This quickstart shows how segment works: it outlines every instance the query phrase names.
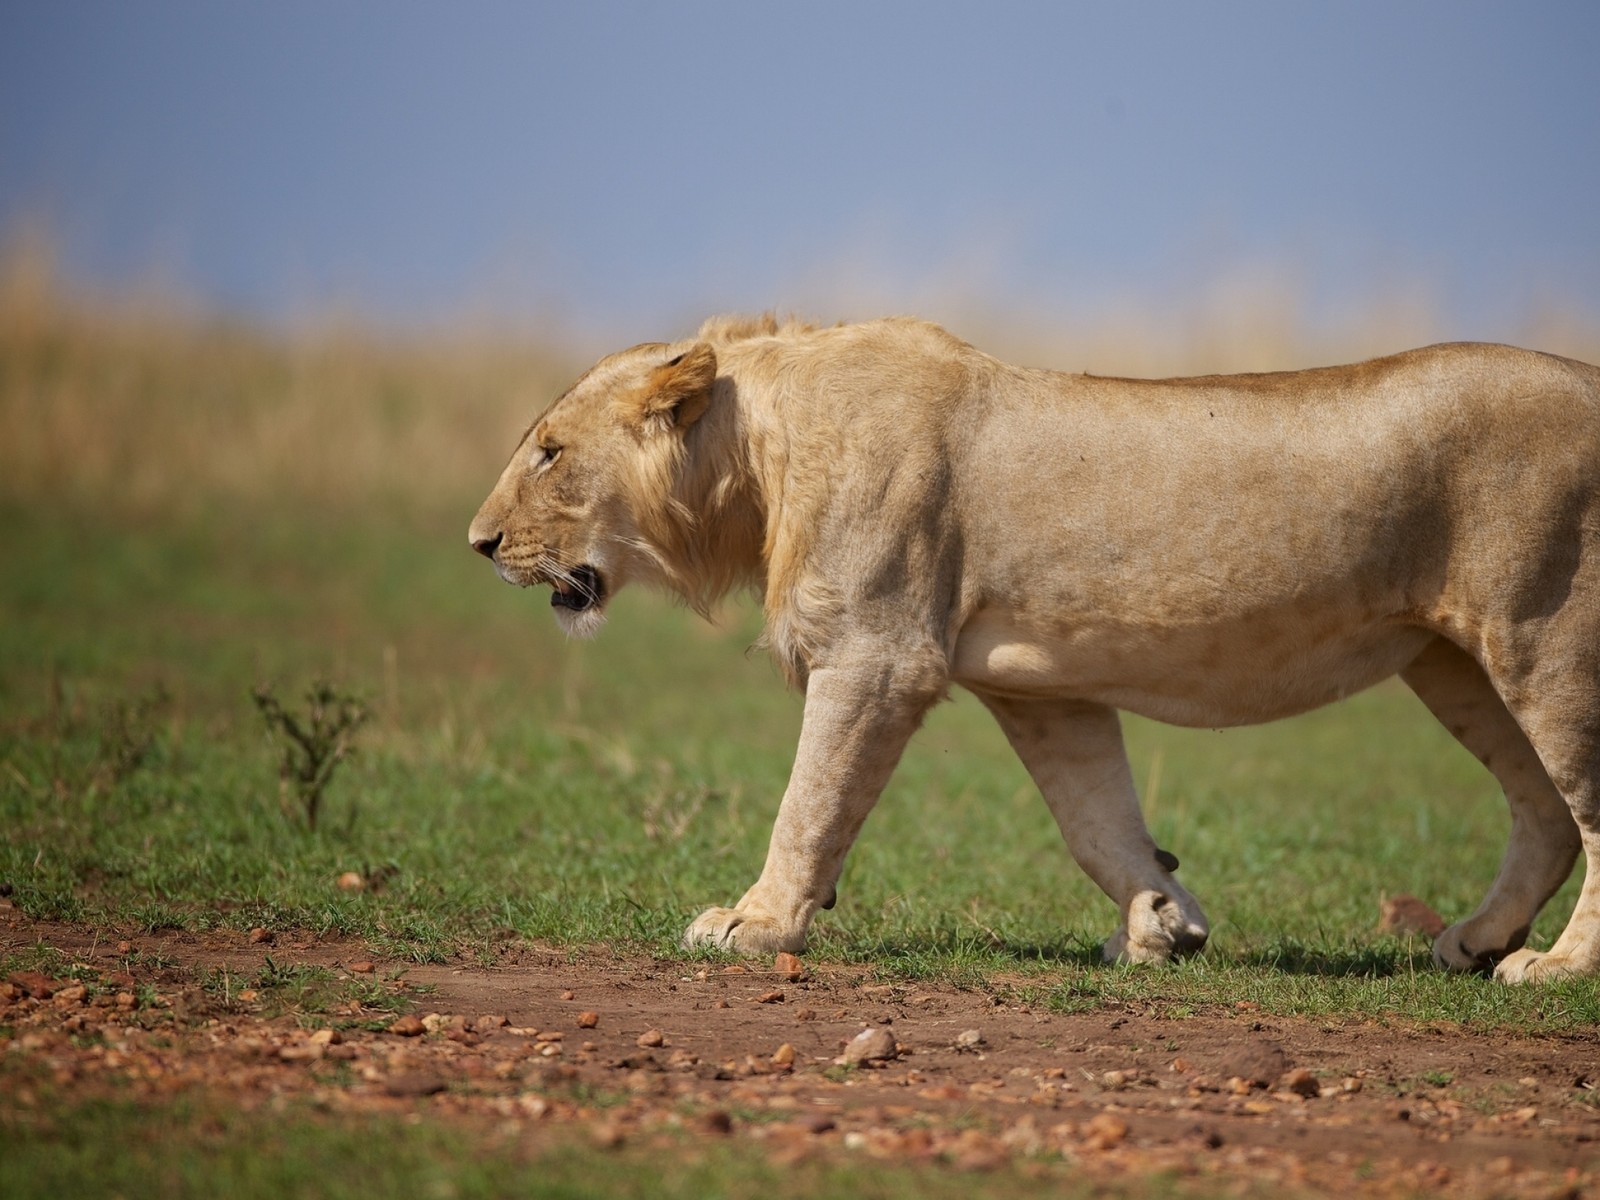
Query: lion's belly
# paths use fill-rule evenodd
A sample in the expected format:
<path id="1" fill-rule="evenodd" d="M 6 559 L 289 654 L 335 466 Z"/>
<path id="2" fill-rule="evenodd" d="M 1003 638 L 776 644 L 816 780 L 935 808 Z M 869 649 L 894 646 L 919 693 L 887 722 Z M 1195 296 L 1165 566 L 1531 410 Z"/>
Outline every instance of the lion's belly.
<path id="1" fill-rule="evenodd" d="M 956 639 L 952 678 L 975 691 L 1093 701 L 1180 726 L 1217 727 L 1258 723 L 1305 712 L 1367 688 L 1406 667 L 1433 635 L 1423 629 L 1386 624 L 1369 624 L 1330 631 L 1325 623 L 1266 619 L 1220 626 L 1148 629 L 1106 622 L 1042 629 L 1020 623 L 992 609 L 969 620 Z"/>

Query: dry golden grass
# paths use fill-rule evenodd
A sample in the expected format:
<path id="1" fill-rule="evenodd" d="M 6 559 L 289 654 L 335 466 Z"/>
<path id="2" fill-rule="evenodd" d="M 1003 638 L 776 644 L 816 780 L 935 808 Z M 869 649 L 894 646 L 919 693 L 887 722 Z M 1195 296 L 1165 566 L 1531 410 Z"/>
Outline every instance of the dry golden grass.
<path id="1" fill-rule="evenodd" d="M 0 254 L 0 499 L 114 505 L 124 513 L 172 514 L 223 501 L 324 506 L 336 509 L 404 504 L 427 509 L 470 510 L 486 491 L 525 422 L 585 365 L 580 355 L 511 336 L 458 328 L 405 337 L 348 322 L 292 334 L 223 321 L 154 294 L 104 298 L 69 293 L 60 286 L 46 242 L 21 236 Z M 1311 321 L 1292 284 L 1266 276 L 1238 281 L 1176 314 L 1115 309 L 1087 324 L 980 315 L 953 323 L 955 332 L 1013 361 L 1101 373 L 1147 375 L 1286 368 L 1362 358 L 1449 336 L 1422 303 L 1398 298 L 1334 329 Z M 1600 327 L 1554 310 L 1507 340 L 1600 362 Z M 639 330 L 636 337 L 670 337 L 683 331 Z"/>
<path id="2" fill-rule="evenodd" d="M 533 345 L 454 332 L 410 340 L 349 326 L 301 335 L 276 334 L 205 318 L 159 298 L 134 297 L 104 303 L 63 295 L 37 253 L 13 253 L 0 269 L 0 495 L 24 502 L 50 496 L 141 512 L 173 512 L 221 500 L 291 501 L 336 507 L 407 502 L 471 506 L 489 486 L 531 411 L 569 381 L 575 365 Z"/>

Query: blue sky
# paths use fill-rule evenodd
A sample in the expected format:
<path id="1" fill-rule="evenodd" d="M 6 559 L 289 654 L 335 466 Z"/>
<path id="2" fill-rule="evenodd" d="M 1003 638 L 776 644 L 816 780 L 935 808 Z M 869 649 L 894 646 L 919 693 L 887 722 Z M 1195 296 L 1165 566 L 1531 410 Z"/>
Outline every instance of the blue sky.
<path id="1" fill-rule="evenodd" d="M 1600 4 L 1354 3 L 637 3 L 527 4 L 244 0 L 12 3 L 0 21 L 0 224 L 46 219 L 74 278 L 113 285 L 161 275 L 205 303 L 276 319 L 341 307 L 400 322 L 482 313 L 641 337 L 677 333 L 707 311 L 775 307 L 834 317 L 881 310 L 1094 313 L 1104 306 L 1177 311 L 1238 272 L 1270 271 L 1292 278 L 1316 320 L 1401 292 L 1426 297 L 1450 336 L 1507 337 L 1536 310 L 1600 314 Z"/>

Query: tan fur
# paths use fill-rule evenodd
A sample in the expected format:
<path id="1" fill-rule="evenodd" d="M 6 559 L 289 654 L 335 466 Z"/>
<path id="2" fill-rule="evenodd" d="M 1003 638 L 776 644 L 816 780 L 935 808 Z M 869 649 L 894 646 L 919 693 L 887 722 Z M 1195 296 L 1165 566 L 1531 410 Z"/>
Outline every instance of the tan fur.
<path id="1" fill-rule="evenodd" d="M 768 645 L 807 700 L 801 739 L 762 875 L 733 908 L 712 908 L 692 922 L 686 940 L 757 952 L 801 948 L 815 910 L 831 905 L 843 858 L 926 708 L 959 683 L 988 705 L 1035 779 L 1074 856 L 1123 912 L 1107 956 L 1154 962 L 1199 949 L 1209 925 L 1146 832 L 1121 743 L 1118 708 L 1179 724 L 1221 726 L 1271 720 L 1333 701 L 1397 673 L 1504 785 L 1514 820 L 1506 858 L 1481 907 L 1437 939 L 1437 961 L 1515 981 L 1600 971 L 1600 492 L 1600 369 L 1498 345 L 1442 345 L 1343 368 L 1146 382 L 1020 369 L 992 359 L 930 324 L 901 318 L 824 329 L 767 318 L 715 318 L 685 343 L 642 345 L 602 360 L 533 424 L 468 535 L 511 583 L 568 585 L 593 566 L 609 594 L 636 578 L 675 591 L 701 612 L 728 590 L 749 585 L 763 595 Z M 1520 948 L 1535 914 L 1565 879 L 1580 848 L 1591 866 L 1569 926 L 1545 955 Z M 597 629 L 603 606 L 556 614 L 576 633 Z"/>

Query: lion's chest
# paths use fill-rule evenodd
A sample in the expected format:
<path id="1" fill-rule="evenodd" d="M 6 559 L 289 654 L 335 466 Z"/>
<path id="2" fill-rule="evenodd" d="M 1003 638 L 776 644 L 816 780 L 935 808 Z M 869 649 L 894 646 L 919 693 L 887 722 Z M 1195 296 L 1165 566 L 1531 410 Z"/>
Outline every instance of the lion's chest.
<path id="1" fill-rule="evenodd" d="M 957 636 L 951 676 L 969 688 L 1012 695 L 1080 699 L 1101 703 L 1173 724 L 1212 727 L 1257 723 L 1307 711 L 1362 690 L 1396 673 L 1412 660 L 1431 636 L 1427 631 L 1384 623 L 1364 623 L 1327 614 L 1319 621 L 1301 613 L 1266 614 L 1213 624 L 1145 625 L 1109 620 L 1083 620 L 1070 623 L 1036 623 L 991 609 L 970 619 Z"/>

